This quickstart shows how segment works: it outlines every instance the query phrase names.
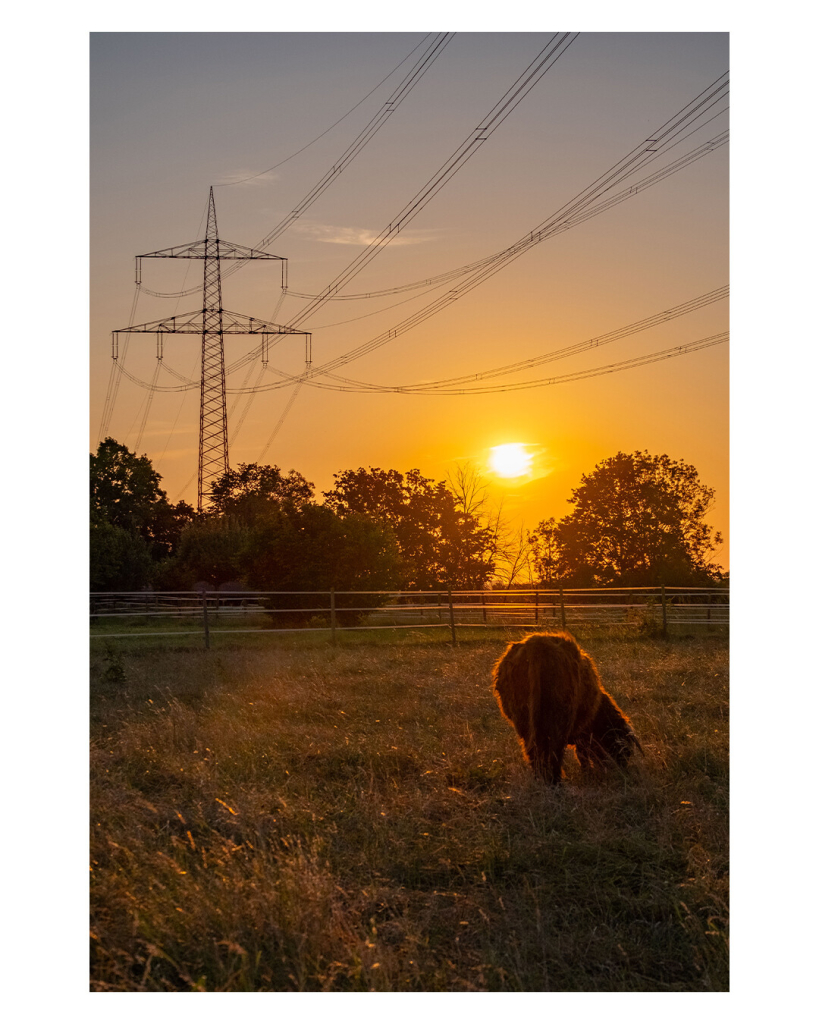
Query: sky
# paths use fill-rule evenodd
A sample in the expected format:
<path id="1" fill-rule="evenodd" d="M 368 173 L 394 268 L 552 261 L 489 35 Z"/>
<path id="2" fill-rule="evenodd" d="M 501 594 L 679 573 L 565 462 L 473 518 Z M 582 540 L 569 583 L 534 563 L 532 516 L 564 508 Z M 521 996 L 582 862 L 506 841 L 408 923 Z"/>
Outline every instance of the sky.
<path id="1" fill-rule="evenodd" d="M 331 488 L 335 472 L 362 467 L 417 469 L 434 480 L 446 479 L 467 463 L 483 474 L 513 528 L 568 514 L 570 493 L 602 458 L 643 449 L 692 464 L 716 495 L 709 521 L 725 538 L 715 560 L 729 567 L 729 353 L 727 344 L 613 373 L 528 388 L 515 385 L 610 365 L 724 333 L 729 328 L 726 298 L 601 348 L 481 382 L 475 375 L 593 339 L 728 285 L 728 149 L 727 145 L 606 212 L 541 242 L 433 317 L 335 371 L 357 385 L 402 386 L 473 376 L 461 394 L 379 392 L 284 386 L 275 371 L 297 376 L 305 366 L 302 339 L 286 336 L 271 351 L 268 371 L 256 359 L 227 375 L 230 463 L 261 462 L 299 471 L 321 491 Z M 106 434 L 150 457 L 171 500 L 196 501 L 199 387 L 151 393 L 124 375 L 112 378 L 111 330 L 197 309 L 201 295 L 158 299 L 147 292 L 201 288 L 201 261 L 144 260 L 140 292 L 134 286 L 134 256 L 203 238 L 208 190 L 213 185 L 220 238 L 255 247 L 329 170 L 388 99 L 425 44 L 426 32 L 207 33 L 99 32 L 90 37 L 90 449 Z M 471 158 L 339 294 L 368 294 L 436 276 L 505 249 L 550 217 L 730 69 L 727 32 L 582 32 Z M 551 39 L 551 32 L 458 32 L 365 148 L 268 250 L 288 260 L 288 292 L 319 294 L 396 217 L 465 140 Z M 311 332 L 314 367 L 385 333 L 454 285 L 436 289 L 325 303 L 297 326 Z M 279 264 L 261 260 L 223 279 L 224 308 L 286 325 L 297 317 L 307 300 L 281 293 Z M 198 338 L 167 337 L 157 384 L 170 389 L 198 378 Z M 156 337 L 136 333 L 120 343 L 120 367 L 145 384 L 155 379 Z M 527 475 L 503 480 L 490 469 L 493 447 L 519 443 L 533 459 Z M 638 180 L 728 128 L 723 112 L 628 183 Z M 228 368 L 254 347 L 252 338 L 226 338 Z M 258 384 L 268 388 L 250 398 L 230 391 Z M 507 386 L 489 393 L 468 393 L 480 383 Z M 119 379 L 115 401 L 105 403 L 112 381 Z"/>
<path id="2" fill-rule="evenodd" d="M 150 89 L 150 82 L 160 69 L 156 60 L 124 62 L 132 72 L 126 89 L 110 63 L 107 88 L 118 100 L 129 131 L 120 134 L 123 149 L 116 158 L 116 119 L 108 124 L 109 162 L 118 164 L 119 172 L 102 174 L 103 120 L 95 119 L 89 165 L 88 85 L 89 32 L 188 31 L 192 25 L 207 31 L 284 29 L 334 31 L 414 28 L 417 38 L 431 27 L 490 32 L 543 27 L 546 20 L 585 30 L 587 40 L 592 31 L 661 30 L 675 36 L 680 29 L 730 32 L 732 77 L 731 264 L 733 350 L 731 362 L 732 603 L 732 837 L 733 841 L 732 900 L 737 927 L 732 938 L 732 993 L 707 999 L 700 1009 L 706 1020 L 724 1020 L 726 997 L 742 1012 L 766 1007 L 773 1013 L 798 1015 L 809 994 L 812 967 L 804 904 L 804 878 L 812 869 L 812 824 L 804 812 L 804 783 L 812 778 L 813 753 L 809 745 L 791 745 L 776 771 L 759 772 L 759 736 L 769 734 L 771 679 L 803 679 L 805 645 L 789 639 L 814 634 L 814 602 L 808 598 L 814 546 L 805 541 L 815 533 L 815 485 L 809 468 L 815 434 L 815 388 L 811 354 L 814 316 L 808 305 L 815 290 L 815 257 L 811 249 L 816 210 L 803 202 L 803 181 L 810 172 L 805 127 L 813 113 L 815 47 L 804 5 L 786 1 L 777 6 L 778 22 L 772 25 L 768 11 L 729 0 L 694 1 L 683 10 L 638 3 L 613 6 L 589 0 L 581 8 L 519 4 L 506 7 L 416 3 L 410 14 L 382 4 L 376 9 L 364 2 L 354 8 L 322 4 L 296 10 L 245 3 L 241 9 L 177 0 L 172 5 L 146 0 L 139 7 L 92 3 L 79 10 L 71 5 L 18 8 L 10 15 L 10 44 L 2 70 L 7 82 L 6 134 L 13 142 L 4 164 L 6 252 L 9 315 L 6 404 L 8 478 L 16 492 L 35 499 L 9 509 L 5 566 L 7 578 L 23 584 L 23 595 L 14 595 L 12 669 L 24 664 L 26 685 L 8 688 L 9 721 L 32 723 L 32 692 L 46 697 L 47 713 L 35 715 L 39 756 L 32 757 L 32 730 L 24 726 L 12 731 L 8 758 L 26 765 L 27 798 L 15 806 L 23 834 L 42 833 L 42 808 L 48 807 L 50 834 L 61 835 L 61 857 L 53 857 L 53 843 L 28 844 L 25 859 L 15 858 L 15 877 L 23 877 L 10 896 L 16 949 L 27 951 L 42 944 L 42 919 L 51 920 L 53 944 L 62 954 L 49 968 L 60 983 L 43 987 L 40 960 L 23 954 L 13 965 L 30 1002 L 46 1001 L 45 1012 L 55 1010 L 53 992 L 60 992 L 60 1010 L 72 999 L 90 1020 L 109 1011 L 87 995 L 87 955 L 77 936 L 87 922 L 87 839 L 84 817 L 76 814 L 77 794 L 87 792 L 87 761 L 76 738 L 87 733 L 87 701 L 76 697 L 86 692 L 88 672 L 87 615 L 87 445 L 95 449 L 110 361 L 110 329 L 127 324 L 133 299 L 133 255 L 194 238 L 204 206 L 208 185 L 240 162 L 236 153 L 215 144 L 203 127 L 193 132 L 186 107 L 175 107 L 173 133 L 160 144 L 152 138 L 152 125 L 164 117 L 170 97 Z M 687 361 L 708 359 L 725 349 L 723 345 L 699 354 L 604 378 L 513 395 L 512 414 L 517 404 L 536 396 L 533 431 L 524 436 L 552 444 L 554 452 L 569 463 L 569 458 L 553 437 L 592 437 L 595 453 L 565 468 L 566 487 L 555 487 L 554 497 L 535 510 L 533 518 L 568 509 L 564 499 L 583 471 L 615 449 L 654 445 L 695 464 L 706 482 L 716 487 L 720 505 L 714 516 L 722 530 L 727 516 L 727 437 L 722 417 L 718 433 L 705 440 L 703 417 L 713 405 L 698 393 L 711 379 L 706 371 L 682 392 L 674 385 Z M 532 250 L 493 280 L 508 280 L 536 261 L 537 305 L 532 315 L 543 332 L 553 321 L 557 290 L 545 286 L 581 259 L 605 254 L 598 231 L 621 216 L 626 223 L 620 241 L 625 244 L 638 223 L 650 238 L 653 223 L 658 231 L 651 250 L 654 260 L 644 260 L 628 280 L 629 287 L 654 276 L 676 253 L 695 203 L 691 200 L 684 216 L 673 221 L 670 204 L 708 163 L 704 161 L 623 206 Z M 595 103 L 603 105 L 592 130 L 584 136 L 578 130 L 551 147 L 552 163 L 533 167 L 534 183 L 525 197 L 532 217 L 525 230 L 547 217 L 567 196 L 556 186 L 555 161 L 570 151 L 578 153 L 576 173 L 567 189 L 570 195 L 611 164 L 652 126 L 649 117 L 634 115 L 639 124 L 596 160 L 582 160 L 581 138 L 586 146 L 607 131 L 607 120 L 625 112 L 625 102 L 617 104 L 604 83 L 595 93 Z M 291 133 L 289 150 L 281 124 L 271 126 L 273 109 L 280 120 L 301 94 L 283 84 L 275 95 L 268 91 L 267 118 L 242 133 L 242 145 L 265 151 L 257 169 L 263 170 L 316 137 L 376 85 L 411 48 L 406 45 L 391 64 L 384 56 L 378 70 L 337 102 L 328 99 L 310 112 L 311 124 Z M 276 212 L 299 200 L 343 150 L 357 129 L 350 117 L 338 128 L 350 131 L 324 152 L 324 164 L 314 146 L 304 154 L 316 156 L 308 178 L 301 167 L 301 189 L 291 179 L 290 196 L 258 223 L 245 227 L 238 198 L 233 211 L 219 198 L 220 225 L 229 239 L 254 245 L 276 221 Z M 690 1004 L 683 996 L 655 993 L 624 1000 L 638 1021 L 661 1013 L 675 1022 L 690 1019 Z M 468 407 L 419 397 L 429 422 L 415 421 L 413 428 L 431 447 L 437 435 L 426 430 L 430 423 L 449 432 L 455 430 Z M 519 118 L 532 115 L 532 95 L 472 161 L 468 174 L 487 164 L 496 143 L 511 145 L 509 134 Z M 43 581 L 68 583 L 68 599 L 45 617 L 31 614 L 31 608 L 43 608 Z M 444 142 L 418 176 L 422 184 L 475 125 L 460 123 L 448 149 Z M 311 460 L 335 442 L 336 422 L 328 432 L 323 420 L 316 426 L 301 422 L 312 443 Z M 283 426 L 269 459 L 283 465 L 296 464 L 295 437 Z M 491 365 L 516 359 L 522 333 L 520 321 L 514 333 L 492 336 L 501 353 Z M 413 227 L 431 230 L 446 198 L 465 187 L 466 170 Z M 154 459 L 163 453 L 161 467 L 171 498 L 175 500 L 173 476 L 165 446 L 169 431 L 155 449 L 146 430 L 144 447 Z M 788 627 L 763 625 L 761 614 L 771 617 L 759 599 L 761 593 L 791 598 L 776 617 Z M 595 404 L 605 398 L 603 382 L 612 387 L 619 411 L 600 423 Z M 177 167 L 196 148 L 199 162 L 206 146 L 215 153 L 213 169 L 194 161 L 184 181 Z M 128 239 L 119 239 L 112 225 L 106 255 L 101 248 L 106 220 L 113 224 L 132 220 Z M 122 998 L 120 1014 L 135 1021 L 145 1013 L 136 995 Z M 180 488 L 189 476 L 187 458 L 195 462 L 196 438 L 194 429 L 186 441 L 190 448 L 176 477 Z M 338 215 L 329 213 L 333 190 L 310 215 L 344 227 Z M 708 217 L 702 243 L 687 264 L 689 270 L 711 251 Z M 115 433 L 131 432 L 134 417 L 117 412 L 110 426 Z M 322 73 L 323 65 L 304 68 L 296 64 L 303 89 Z M 527 293 L 524 287 L 503 309 L 510 325 Z M 550 1004 L 572 1001 L 568 1011 L 584 1013 L 572 994 L 549 993 Z M 242 281 L 243 273 L 226 283 L 226 300 L 240 309 L 245 297 L 227 290 Z M 483 297 L 480 288 L 450 308 L 452 317 Z M 417 1005 L 407 1000 L 389 1006 L 392 1015 L 417 1014 Z M 460 96 L 469 95 L 488 66 L 477 64 Z M 497 1016 L 497 1003 L 491 997 L 469 1012 Z M 368 452 L 343 452 L 342 466 L 368 461 Z M 642 213 L 640 203 L 655 203 L 662 189 L 664 218 L 652 206 L 653 216 Z M 110 177 L 106 216 L 101 216 L 100 183 Z M 364 379 L 376 370 L 362 362 L 345 368 Z M 471 412 L 470 424 L 483 423 L 492 401 Z M 611 243 L 609 270 L 613 276 L 620 268 L 615 241 Z M 217 138 L 228 132 L 230 119 L 221 114 L 215 121 Z M 510 185 L 499 191 L 508 211 L 517 197 Z M 675 444 L 665 410 L 676 414 L 679 445 Z M 555 74 L 580 52 L 580 39 L 555 69 Z M 498 249 L 519 237 L 510 225 L 498 242 Z M 584 294 L 588 303 L 600 292 L 599 275 Z M 722 274 L 708 276 L 697 295 L 724 279 Z M 149 237 L 135 237 L 143 218 L 150 217 Z M 412 377 L 439 376 L 436 367 L 423 366 Z M 377 440 L 388 424 L 380 423 L 378 430 L 368 429 L 365 441 Z M 668 105 L 673 113 L 689 98 L 675 94 Z M 789 871 L 771 870 L 782 861 L 784 835 Z M 144 321 L 166 312 L 160 303 L 158 313 L 144 306 Z M 607 331 L 631 321 L 628 315 L 602 327 Z M 641 102 L 653 104 L 653 85 L 641 93 Z M 518 73 L 518 64 L 496 90 L 500 93 Z M 479 450 L 483 440 L 473 434 L 468 451 Z M 55 918 L 52 912 L 56 892 L 63 912 Z M 295 995 L 300 1013 L 311 996 Z M 619 359 L 622 349 L 613 345 L 606 358 Z M 121 292 L 113 294 L 105 276 L 111 263 L 110 279 Z M 665 420 L 662 437 L 647 431 Z M 558 435 L 557 412 L 565 418 L 566 429 Z M 408 137 L 406 121 L 392 139 Z M 642 382 L 623 393 L 628 377 Z M 272 418 L 278 419 L 284 404 L 280 396 Z M 255 457 L 270 436 L 262 431 Z M 344 75 L 362 75 L 359 67 L 347 67 Z M 460 445 L 452 445 L 451 459 L 463 454 Z M 587 63 L 588 82 L 592 83 L 596 68 Z M 636 311 L 637 318 L 653 313 L 653 307 Z M 133 72 L 141 70 L 143 86 L 139 88 Z M 420 182 L 416 178 L 406 190 L 412 195 Z M 295 236 L 289 232 L 279 242 L 291 244 Z M 548 74 L 536 91 L 543 98 Z M 725 409 L 725 390 L 719 390 L 720 408 Z M 406 192 L 393 204 L 397 210 L 406 200 Z M 473 314 L 469 321 L 481 328 L 481 318 Z M 35 652 L 24 662 L 17 651 Z M 677 227 L 660 232 L 662 225 L 672 221 Z M 700 87 L 699 81 L 688 86 L 692 96 Z M 443 74 L 442 61 L 429 72 Z M 281 450 L 290 435 L 291 453 Z M 296 161 L 279 168 L 282 177 Z M 494 96 L 485 102 L 481 114 L 496 100 Z M 760 812 L 764 814 L 765 828 L 759 832 Z M 632 65 L 620 73 L 638 75 Z M 760 885 L 760 880 L 775 879 L 775 885 Z M 517 154 L 516 168 L 529 150 Z M 335 79 L 333 96 L 344 84 Z M 464 230 L 477 228 L 474 216 Z M 482 203 L 480 217 L 492 213 Z M 98 91 L 91 109 L 99 111 Z M 409 119 L 410 103 L 400 109 Z M 116 409 L 126 394 L 124 382 Z M 441 355 L 441 345 L 433 351 L 436 361 Z M 90 283 L 93 309 L 87 304 Z M 541 135 L 527 136 L 527 146 Z M 88 188 L 89 166 L 92 172 L 91 193 Z M 153 93 L 149 111 L 146 90 Z M 668 116 L 664 108 L 655 123 Z M 792 941 L 770 941 L 785 935 Z M 419 97 L 423 82 L 410 98 Z M 154 367 L 144 367 L 149 380 Z M 724 69 L 719 61 L 713 77 Z M 666 385 L 659 388 L 659 370 Z M 579 236 L 589 239 L 584 250 Z M 591 102 L 585 116 L 597 108 Z M 238 73 L 223 89 L 236 83 Z M 177 408 L 168 415 L 173 424 Z"/>

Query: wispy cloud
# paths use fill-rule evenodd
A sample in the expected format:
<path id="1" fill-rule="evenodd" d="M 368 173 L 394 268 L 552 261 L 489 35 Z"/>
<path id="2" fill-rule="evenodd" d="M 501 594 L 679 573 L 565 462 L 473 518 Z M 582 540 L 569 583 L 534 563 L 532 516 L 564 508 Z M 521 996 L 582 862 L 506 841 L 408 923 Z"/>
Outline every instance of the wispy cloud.
<path id="1" fill-rule="evenodd" d="M 244 187 L 251 187 L 263 184 L 269 184 L 278 180 L 280 176 L 272 171 L 266 171 L 259 173 L 251 169 L 238 169 L 223 176 L 223 180 L 214 183 L 215 186 L 227 186 L 236 185 Z"/>
<path id="2" fill-rule="evenodd" d="M 360 247 L 365 247 L 375 242 L 379 234 L 367 228 L 349 227 L 321 224 L 309 221 L 301 221 L 294 224 L 292 230 L 321 242 L 332 244 L 349 245 Z M 431 241 L 435 236 L 434 232 L 424 232 L 408 229 L 392 239 L 391 245 L 408 245 L 421 244 Z"/>

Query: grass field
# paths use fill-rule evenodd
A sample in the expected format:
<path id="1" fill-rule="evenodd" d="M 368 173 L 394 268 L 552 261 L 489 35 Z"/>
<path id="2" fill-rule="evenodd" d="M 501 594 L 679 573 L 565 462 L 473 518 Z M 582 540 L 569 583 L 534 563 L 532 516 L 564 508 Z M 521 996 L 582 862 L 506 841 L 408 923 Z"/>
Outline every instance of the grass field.
<path id="1" fill-rule="evenodd" d="M 153 646 L 150 641 L 95 641 L 92 651 L 91 988 L 95 991 L 726 991 L 728 987 L 728 643 L 724 637 L 641 639 L 596 635 L 591 628 L 577 638 L 597 658 L 604 684 L 631 719 L 645 749 L 625 775 L 583 777 L 572 753 L 567 756 L 566 785 L 555 793 L 532 777 L 490 691 L 490 670 L 514 631 L 464 640 L 457 647 L 407 631 L 386 640 L 376 634 L 344 634 L 335 648 L 315 636 L 221 640 L 208 652 L 193 637 Z"/>

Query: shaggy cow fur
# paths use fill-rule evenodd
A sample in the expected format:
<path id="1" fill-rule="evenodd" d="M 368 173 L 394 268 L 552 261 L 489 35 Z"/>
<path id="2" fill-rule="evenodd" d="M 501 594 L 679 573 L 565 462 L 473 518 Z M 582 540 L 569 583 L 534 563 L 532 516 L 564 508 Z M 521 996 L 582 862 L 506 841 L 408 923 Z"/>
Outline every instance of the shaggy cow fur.
<path id="1" fill-rule="evenodd" d="M 493 689 L 502 713 L 517 730 L 524 757 L 538 774 L 556 784 L 562 779 L 562 762 L 566 746 L 574 744 L 579 761 L 584 769 L 596 763 L 626 765 L 635 745 L 642 749 L 626 717 L 602 687 L 595 663 L 567 633 L 537 633 L 509 645 L 493 669 Z"/>

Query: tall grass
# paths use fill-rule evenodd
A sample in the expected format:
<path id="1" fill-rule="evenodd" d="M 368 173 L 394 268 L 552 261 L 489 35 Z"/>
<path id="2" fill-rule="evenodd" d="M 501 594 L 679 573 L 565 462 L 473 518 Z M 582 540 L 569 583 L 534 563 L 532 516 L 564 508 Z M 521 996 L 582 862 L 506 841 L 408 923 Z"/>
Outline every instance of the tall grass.
<path id="1" fill-rule="evenodd" d="M 727 989 L 728 728 L 726 640 L 663 640 L 587 639 L 581 642 L 597 657 L 604 683 L 631 719 L 646 751 L 627 773 L 585 778 L 570 755 L 565 786 L 556 793 L 532 777 L 491 695 L 489 673 L 505 642 L 497 638 L 450 646 L 404 637 L 392 647 L 346 637 L 338 647 L 277 639 L 261 649 L 151 651 L 148 647 L 95 650 L 92 660 L 92 989 L 122 991 L 464 991 L 708 991 Z"/>

